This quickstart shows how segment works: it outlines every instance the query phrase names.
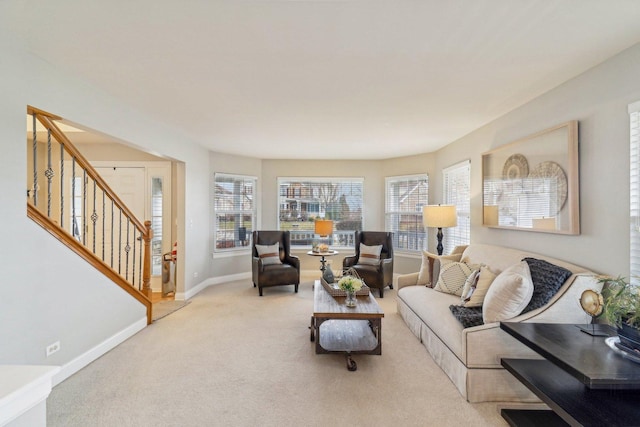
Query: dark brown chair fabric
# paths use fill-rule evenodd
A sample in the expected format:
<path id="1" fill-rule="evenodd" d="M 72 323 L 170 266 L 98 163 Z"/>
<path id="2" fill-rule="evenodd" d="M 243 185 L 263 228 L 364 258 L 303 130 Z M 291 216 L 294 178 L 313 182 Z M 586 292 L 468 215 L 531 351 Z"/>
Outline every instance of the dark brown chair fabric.
<path id="1" fill-rule="evenodd" d="M 370 288 L 375 288 L 379 289 L 379 294 L 382 299 L 384 295 L 384 287 L 388 287 L 393 290 L 393 253 L 392 232 L 364 231 L 356 231 L 354 240 L 355 244 L 355 256 L 345 257 L 343 261 L 343 269 L 354 268 L 358 274 Z M 360 253 L 360 243 L 369 246 L 383 245 L 378 265 L 363 264 L 358 262 Z"/>
<path id="2" fill-rule="evenodd" d="M 297 293 L 300 280 L 300 263 L 298 257 L 291 256 L 290 251 L 290 235 L 289 231 L 284 231 L 274 230 L 272 231 L 253 231 L 252 248 L 252 278 L 254 287 L 258 287 L 260 296 L 262 296 L 264 287 L 288 285 L 294 285 L 295 292 Z M 263 265 L 262 261 L 259 257 L 255 245 L 272 245 L 279 241 L 279 256 L 282 264 Z"/>

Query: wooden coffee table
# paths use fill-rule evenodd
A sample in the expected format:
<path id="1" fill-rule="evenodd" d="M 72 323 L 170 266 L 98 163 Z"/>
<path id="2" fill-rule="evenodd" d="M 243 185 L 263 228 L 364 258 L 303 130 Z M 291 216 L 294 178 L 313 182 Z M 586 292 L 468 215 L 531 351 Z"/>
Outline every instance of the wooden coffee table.
<path id="1" fill-rule="evenodd" d="M 314 282 L 314 311 L 311 318 L 310 335 L 310 340 L 315 343 L 315 354 L 338 353 L 344 353 L 346 357 L 347 368 L 351 371 L 357 370 L 357 363 L 351 358 L 351 354 L 364 354 L 381 355 L 381 319 L 385 316 L 382 310 L 371 293 L 366 296 L 357 296 L 357 306 L 351 309 L 344 304 L 345 297 L 335 297 L 329 294 L 321 284 L 319 279 Z"/>

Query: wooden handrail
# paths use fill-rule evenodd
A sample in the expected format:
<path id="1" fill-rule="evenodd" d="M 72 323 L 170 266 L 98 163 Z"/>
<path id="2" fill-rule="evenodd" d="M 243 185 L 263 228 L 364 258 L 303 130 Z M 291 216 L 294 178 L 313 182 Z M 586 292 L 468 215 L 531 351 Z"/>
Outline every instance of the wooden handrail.
<path id="1" fill-rule="evenodd" d="M 140 249 L 144 259 L 142 263 L 142 273 L 138 277 L 142 279 L 142 289 L 138 290 L 135 285 L 135 271 L 130 282 L 128 266 L 129 240 L 127 239 L 125 251 L 127 252 L 127 273 L 124 278 L 120 272 L 120 263 L 117 272 L 113 266 L 113 252 L 111 265 L 95 253 L 95 239 L 93 251 L 79 241 L 54 220 L 34 206 L 29 198 L 27 202 L 27 212 L 29 217 L 44 228 L 69 248 L 75 252 L 144 305 L 147 309 L 147 323 L 150 324 L 152 320 L 151 288 L 150 284 L 151 274 L 151 241 L 153 234 L 150 221 L 141 222 L 123 202 L 54 122 L 62 118 L 30 106 L 27 109 L 28 114 L 32 115 L 47 129 L 49 133 L 68 155 L 83 169 L 85 176 L 93 180 L 94 185 L 98 186 L 106 197 L 112 201 L 112 206 L 117 208 L 127 221 L 127 236 L 129 232 L 129 224 L 133 225 L 134 237 L 141 242 Z M 45 175 L 51 177 L 51 171 L 46 171 Z M 136 244 L 134 242 L 134 266 Z M 140 234 L 136 238 L 135 229 Z M 105 256 L 103 245 L 103 257 Z"/>
<path id="2" fill-rule="evenodd" d="M 60 143 L 64 144 L 65 150 L 77 160 L 78 164 L 87 171 L 87 173 L 115 203 L 123 212 L 127 217 L 129 217 L 139 231 L 144 235 L 146 229 L 144 225 L 130 210 L 97 172 L 93 166 L 88 161 L 77 149 L 65 135 L 47 115 L 37 114 L 36 117 L 46 128 L 50 130 L 52 134 Z"/>

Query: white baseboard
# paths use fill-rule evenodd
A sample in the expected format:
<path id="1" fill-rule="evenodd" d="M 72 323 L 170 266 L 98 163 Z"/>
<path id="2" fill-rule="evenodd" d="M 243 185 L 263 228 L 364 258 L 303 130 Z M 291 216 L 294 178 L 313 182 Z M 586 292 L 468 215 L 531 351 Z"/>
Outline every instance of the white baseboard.
<path id="1" fill-rule="evenodd" d="M 177 300 L 187 300 L 191 298 L 206 288 L 210 286 L 229 282 L 233 281 L 249 279 L 251 278 L 251 272 L 246 272 L 226 276 L 212 277 L 205 280 L 194 287 L 189 289 L 185 292 L 180 292 L 176 293 L 175 298 Z"/>
<path id="2" fill-rule="evenodd" d="M 60 371 L 53 378 L 53 386 L 55 386 L 103 355 L 143 329 L 147 326 L 147 318 L 145 316 L 123 330 L 117 333 L 83 354 L 77 357 L 68 363 L 62 366 Z"/>

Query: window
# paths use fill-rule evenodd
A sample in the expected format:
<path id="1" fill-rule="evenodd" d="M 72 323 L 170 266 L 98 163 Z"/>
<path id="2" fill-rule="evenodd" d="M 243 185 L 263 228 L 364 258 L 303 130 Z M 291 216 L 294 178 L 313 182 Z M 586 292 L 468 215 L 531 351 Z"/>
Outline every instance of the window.
<path id="1" fill-rule="evenodd" d="M 362 214 L 363 198 L 363 178 L 278 178 L 279 196 L 278 229 L 291 231 L 291 246 L 310 246 L 316 237 L 314 233 L 314 219 L 319 218 L 333 220 L 333 235 L 329 237 L 329 244 L 333 246 L 354 247 L 354 231 L 362 230 L 363 222 Z"/>
<path id="2" fill-rule="evenodd" d="M 385 230 L 393 233 L 394 250 L 405 251 L 420 251 L 426 247 L 426 235 L 423 223 L 422 207 L 428 204 L 428 175 L 422 175 L 391 177 L 386 178 L 385 205 Z"/>
<path id="3" fill-rule="evenodd" d="M 153 236 L 151 242 L 151 261 L 152 275 L 157 276 L 162 274 L 162 257 L 163 235 L 163 181 L 162 177 L 153 177 L 151 180 L 151 225 L 153 232 Z"/>
<path id="4" fill-rule="evenodd" d="M 443 229 L 444 238 L 443 241 L 444 249 L 443 254 L 449 254 L 457 245 L 467 245 L 470 241 L 470 161 L 466 160 L 443 170 L 443 192 L 444 204 L 456 206 L 457 214 L 457 226 Z"/>
<path id="5" fill-rule="evenodd" d="M 640 102 L 629 105 L 630 123 L 630 283 L 640 286 L 640 185 Z"/>
<path id="6" fill-rule="evenodd" d="M 250 237 L 255 225 L 256 211 L 256 206 L 254 197 L 257 179 L 256 177 L 221 174 L 216 173 L 215 178 L 215 199 L 214 203 L 215 219 L 215 251 L 222 251 L 243 249 L 249 245 Z"/>

